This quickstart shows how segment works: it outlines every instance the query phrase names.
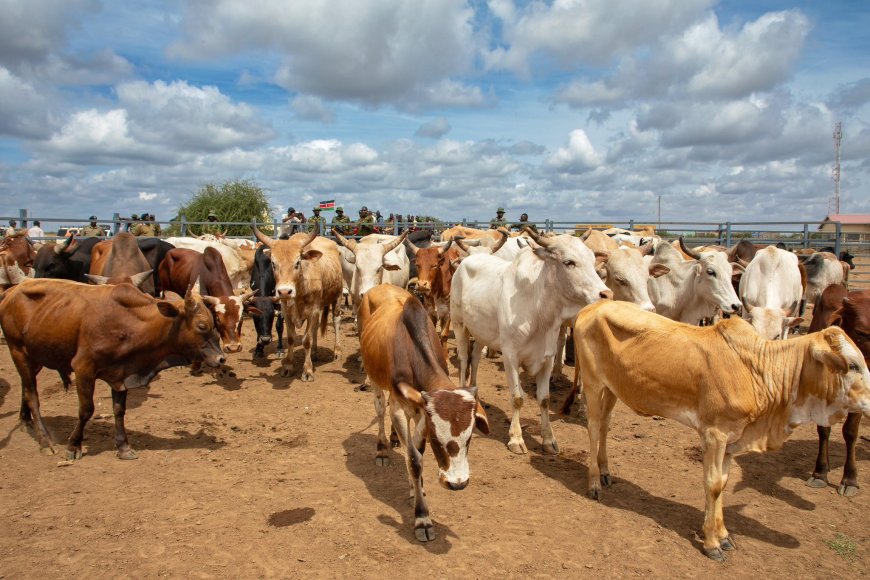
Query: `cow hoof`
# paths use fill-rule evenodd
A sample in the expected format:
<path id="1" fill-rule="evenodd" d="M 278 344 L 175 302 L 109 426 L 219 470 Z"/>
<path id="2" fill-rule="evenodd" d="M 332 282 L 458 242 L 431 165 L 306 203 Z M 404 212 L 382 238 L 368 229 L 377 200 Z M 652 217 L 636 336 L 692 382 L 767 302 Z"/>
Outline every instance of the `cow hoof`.
<path id="1" fill-rule="evenodd" d="M 814 477 L 810 477 L 805 483 L 808 487 L 817 488 L 823 488 L 827 487 L 828 483 L 826 480 Z"/>
<path id="2" fill-rule="evenodd" d="M 286 357 L 286 350 L 280 349 L 276 351 L 276 356 L 280 358 L 283 358 L 285 355 Z"/>
<path id="3" fill-rule="evenodd" d="M 388 457 L 376 457 L 375 462 L 376 466 L 381 467 L 387 467 L 390 465 L 390 461 Z"/>
<path id="4" fill-rule="evenodd" d="M 315 377 L 314 373 L 309 371 L 304 371 L 301 376 L 301 381 L 306 382 L 313 382 Z"/>
<path id="5" fill-rule="evenodd" d="M 526 454 L 528 451 L 526 446 L 523 441 L 510 441 L 507 446 L 510 451 L 516 454 Z"/>
<path id="6" fill-rule="evenodd" d="M 201 369 L 196 369 L 198 370 L 191 370 L 191 376 L 198 377 L 202 376 L 203 372 Z"/>
<path id="7" fill-rule="evenodd" d="M 117 453 L 118 458 L 124 460 L 133 460 L 138 459 L 138 454 L 131 448 L 128 447 L 124 449 L 119 449 Z"/>
<path id="8" fill-rule="evenodd" d="M 845 497 L 852 497 L 858 494 L 860 487 L 851 485 L 841 484 L 838 488 L 838 494 Z"/>
<path id="9" fill-rule="evenodd" d="M 78 460 L 82 458 L 83 454 L 82 450 L 80 448 L 72 450 L 68 449 L 66 455 L 66 459 L 69 461 L 73 461 Z"/>
<path id="10" fill-rule="evenodd" d="M 730 536 L 728 536 L 720 540 L 720 549 L 724 551 L 733 551 L 737 549 L 736 544 Z"/>
<path id="11" fill-rule="evenodd" d="M 284 367 L 282 367 L 278 374 L 282 377 L 289 377 L 292 373 L 292 368 Z"/>
<path id="12" fill-rule="evenodd" d="M 725 562 L 725 556 L 722 550 L 718 547 L 714 548 L 703 548 L 704 555 L 713 560 L 719 562 Z"/>
<path id="13" fill-rule="evenodd" d="M 44 455 L 49 456 L 55 455 L 55 451 L 53 447 L 49 446 L 45 447 L 42 447 L 39 452 Z"/>
<path id="14" fill-rule="evenodd" d="M 542 445 L 542 452 L 545 454 L 549 454 L 558 455 L 559 449 L 557 442 L 554 440 L 550 442 L 544 442 Z"/>
<path id="15" fill-rule="evenodd" d="M 594 487 L 587 490 L 587 496 L 591 499 L 598 501 L 601 501 L 602 491 L 600 487 Z"/>
<path id="16" fill-rule="evenodd" d="M 415 528 L 415 536 L 418 541 L 423 542 L 433 541 L 436 537 L 434 527 L 430 524 L 426 524 Z"/>

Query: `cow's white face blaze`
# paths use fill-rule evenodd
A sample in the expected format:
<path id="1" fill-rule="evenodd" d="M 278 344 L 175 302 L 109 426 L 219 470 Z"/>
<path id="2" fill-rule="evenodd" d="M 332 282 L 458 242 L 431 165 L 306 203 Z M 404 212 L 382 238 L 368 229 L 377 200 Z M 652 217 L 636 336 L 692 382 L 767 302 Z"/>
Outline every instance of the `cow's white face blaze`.
<path id="1" fill-rule="evenodd" d="M 476 389 L 457 389 L 455 390 L 438 390 L 431 393 L 421 393 L 426 404 L 425 409 L 430 444 L 439 467 L 439 483 L 447 489 L 460 490 L 467 486 L 470 476 L 468 457 L 472 431 L 476 423 L 480 418 L 476 416 L 477 401 L 474 394 Z"/>

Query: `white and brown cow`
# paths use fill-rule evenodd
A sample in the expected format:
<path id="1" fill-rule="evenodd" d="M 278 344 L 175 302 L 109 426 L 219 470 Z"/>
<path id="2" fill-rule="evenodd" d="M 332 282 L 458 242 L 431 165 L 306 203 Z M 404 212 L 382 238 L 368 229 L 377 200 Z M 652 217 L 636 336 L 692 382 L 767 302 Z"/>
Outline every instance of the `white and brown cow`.
<path id="1" fill-rule="evenodd" d="M 392 425 L 406 449 L 406 464 L 415 505 L 415 537 L 422 542 L 435 540 L 435 533 L 423 489 L 422 472 L 422 456 L 428 439 L 439 467 L 439 483 L 445 488 L 456 491 L 466 488 L 470 477 L 468 455 L 473 427 L 477 426 L 485 435 L 490 430 L 485 412 L 476 399 L 477 388 L 459 388 L 450 380 L 444 352 L 433 324 L 421 303 L 406 290 L 390 285 L 379 285 L 368 291 L 363 298 L 359 311 L 361 356 L 367 373 L 367 380 L 376 387 L 375 405 L 379 427 L 376 462 L 380 467 L 388 464 L 384 415 L 387 395 Z"/>

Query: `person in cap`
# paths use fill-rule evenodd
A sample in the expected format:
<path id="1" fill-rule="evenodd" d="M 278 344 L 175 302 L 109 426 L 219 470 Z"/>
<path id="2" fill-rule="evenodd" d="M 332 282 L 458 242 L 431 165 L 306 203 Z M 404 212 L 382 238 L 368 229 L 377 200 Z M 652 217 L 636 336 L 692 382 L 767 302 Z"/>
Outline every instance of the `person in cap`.
<path id="1" fill-rule="evenodd" d="M 151 220 L 153 219 L 147 212 L 140 214 L 140 222 L 135 225 L 131 233 L 135 236 L 140 237 L 155 237 L 157 233 Z"/>
<path id="2" fill-rule="evenodd" d="M 500 227 L 506 227 L 507 223 L 504 217 L 505 211 L 503 207 L 497 207 L 497 217 L 490 220 L 490 229 L 497 229 Z"/>
<path id="3" fill-rule="evenodd" d="M 340 234 L 345 235 L 350 235 L 350 218 L 344 214 L 343 207 L 340 206 L 336 208 L 336 215 L 333 220 L 334 227 Z"/>
<path id="4" fill-rule="evenodd" d="M 81 231 L 81 237 L 104 237 L 105 233 L 104 229 L 98 226 L 97 221 L 98 220 L 97 216 L 93 215 L 89 217 L 89 224 L 83 227 Z"/>
<path id="5" fill-rule="evenodd" d="M 202 233 L 214 235 L 216 236 L 225 234 L 224 230 L 218 222 L 218 216 L 215 210 L 211 209 L 207 216 L 207 223 L 202 226 Z"/>
<path id="6" fill-rule="evenodd" d="M 357 235 L 361 237 L 374 233 L 375 222 L 375 218 L 366 206 L 362 206 L 359 212 L 360 217 L 357 221 L 355 230 Z"/>
<path id="7" fill-rule="evenodd" d="M 9 223 L 9 226 L 4 233 L 5 236 L 8 237 L 14 236 L 16 232 L 17 220 L 13 219 L 10 219 L 8 223 Z"/>
<path id="8" fill-rule="evenodd" d="M 294 207 L 289 207 L 286 216 L 282 218 L 282 223 L 279 237 L 285 239 L 300 231 L 299 224 L 300 224 L 300 220 Z"/>
<path id="9" fill-rule="evenodd" d="M 524 227 L 528 227 L 536 231 L 537 231 L 535 224 L 528 222 L 528 213 L 522 213 L 519 221 L 511 225 L 511 230 L 521 231 Z"/>
<path id="10" fill-rule="evenodd" d="M 319 232 L 322 236 L 325 230 L 325 219 L 320 216 L 321 208 L 318 206 L 316 206 L 312 209 L 313 215 L 307 219 L 307 231 L 310 232 L 314 230 L 317 225 L 319 225 Z"/>

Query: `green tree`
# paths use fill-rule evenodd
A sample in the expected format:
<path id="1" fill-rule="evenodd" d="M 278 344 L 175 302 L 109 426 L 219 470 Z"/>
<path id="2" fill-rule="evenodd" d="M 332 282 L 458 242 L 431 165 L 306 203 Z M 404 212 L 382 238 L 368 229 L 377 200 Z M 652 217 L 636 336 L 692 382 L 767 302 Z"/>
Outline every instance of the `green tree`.
<path id="1" fill-rule="evenodd" d="M 177 216 L 184 216 L 188 222 L 205 222 L 210 211 L 215 211 L 218 216 L 218 222 L 243 222 L 247 225 L 230 225 L 222 226 L 227 236 L 248 236 L 252 233 L 249 225 L 255 218 L 261 230 L 268 235 L 272 233 L 273 226 L 264 224 L 272 224 L 274 219 L 270 205 L 263 189 L 254 182 L 247 180 L 231 180 L 219 185 L 211 183 L 203 185 L 190 199 L 179 207 Z M 203 225 L 192 225 L 188 227 L 188 234 L 200 235 Z M 174 222 L 171 235 L 180 233 L 180 226 Z"/>

